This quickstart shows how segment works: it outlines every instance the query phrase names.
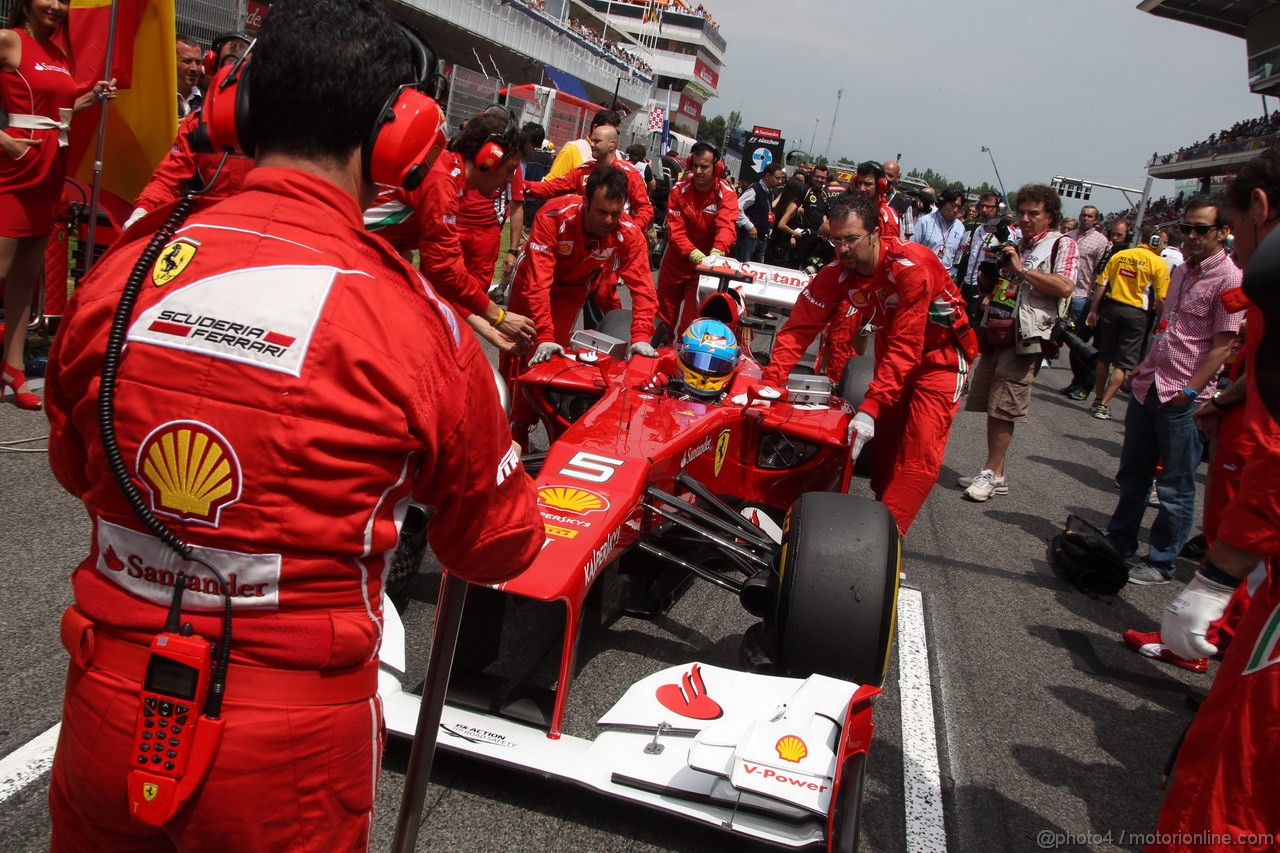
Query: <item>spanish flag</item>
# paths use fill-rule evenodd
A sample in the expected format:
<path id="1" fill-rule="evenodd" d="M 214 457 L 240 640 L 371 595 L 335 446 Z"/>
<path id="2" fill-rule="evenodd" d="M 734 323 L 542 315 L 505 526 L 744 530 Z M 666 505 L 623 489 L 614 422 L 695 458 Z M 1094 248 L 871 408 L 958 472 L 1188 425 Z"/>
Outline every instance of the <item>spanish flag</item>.
<path id="1" fill-rule="evenodd" d="M 76 80 L 82 91 L 101 79 L 116 77 L 120 94 L 108 104 L 101 187 L 131 204 L 171 147 L 177 132 L 176 100 L 175 21 L 174 0 L 116 0 L 116 34 L 111 74 L 105 73 L 106 51 L 113 0 L 72 0 L 69 21 Z M 87 182 L 92 182 L 101 104 L 79 113 L 73 121 L 68 155 L 69 173 Z"/>

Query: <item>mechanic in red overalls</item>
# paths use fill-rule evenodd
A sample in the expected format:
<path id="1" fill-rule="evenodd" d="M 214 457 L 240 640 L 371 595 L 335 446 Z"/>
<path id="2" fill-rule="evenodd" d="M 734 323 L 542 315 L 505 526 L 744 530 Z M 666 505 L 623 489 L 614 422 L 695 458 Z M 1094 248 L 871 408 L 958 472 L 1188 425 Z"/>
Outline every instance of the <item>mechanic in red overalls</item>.
<path id="1" fill-rule="evenodd" d="M 171 150 L 155 169 L 152 176 L 135 201 L 135 208 L 125 224 L 126 229 L 147 213 L 179 199 L 193 175 L 199 174 L 202 186 L 209 186 L 221 164 L 221 171 L 209 192 L 202 195 L 202 203 L 209 203 L 238 193 L 253 163 L 252 157 L 239 154 L 228 155 L 224 165 L 222 152 L 212 153 L 198 152 L 193 149 L 192 135 L 200 136 L 201 116 L 197 111 L 186 116 L 181 122 Z M 253 38 L 242 32 L 229 32 L 215 38 L 205 58 L 205 71 L 211 78 L 245 52 Z"/>
<path id="2" fill-rule="evenodd" d="M 510 299 L 512 309 L 531 316 L 537 328 L 536 349 L 527 364 L 538 364 L 564 352 L 590 286 L 601 276 L 619 276 L 630 292 L 632 309 L 630 352 L 653 357 L 657 353 L 650 344 L 656 302 L 647 257 L 647 239 L 623 211 L 627 196 L 627 176 L 618 166 L 597 167 L 586 181 L 586 197 L 568 196 L 546 202 L 536 215 L 525 252 L 517 266 Z M 517 395 L 512 410 L 513 436 L 523 444 L 534 418 L 530 407 Z M 516 380 L 526 365 L 523 358 L 504 353 L 500 369 L 509 382 Z"/>
<path id="3" fill-rule="evenodd" d="M 864 354 L 868 337 L 860 334 L 850 319 L 854 313 L 848 299 L 842 301 L 826 331 L 826 374 L 831 381 L 838 384 L 849 359 Z M 859 193 L 876 201 L 879 206 L 880 237 L 900 239 L 900 223 L 898 213 L 884 201 L 888 186 L 885 170 L 882 165 L 873 161 L 867 161 L 858 165 L 850 191 Z"/>
<path id="4" fill-rule="evenodd" d="M 658 316 L 666 325 L 672 340 L 676 340 L 697 316 L 697 286 L 699 277 L 696 268 L 707 255 L 727 255 L 736 238 L 736 222 L 739 210 L 737 195 L 723 177 L 724 167 L 717 150 L 708 143 L 700 142 L 692 146 L 686 177 L 672 189 L 668 201 L 667 229 L 668 245 L 660 267 L 658 283 Z"/>
<path id="5" fill-rule="evenodd" d="M 489 198 L 497 194 L 517 176 L 527 139 L 504 107 L 491 107 L 466 122 L 416 190 L 400 194 L 400 200 L 413 209 L 418 225 L 418 242 L 421 272 L 463 316 L 473 315 L 483 322 L 472 322 L 477 331 L 496 330 L 500 335 L 485 335 L 503 351 L 524 352 L 534 340 L 535 324 L 524 312 L 499 307 L 488 295 L 495 261 L 470 266 L 464 253 L 458 218 L 461 201 L 469 189 Z"/>
<path id="6" fill-rule="evenodd" d="M 777 335 L 770 366 L 763 373 L 762 382 L 779 389 L 817 334 L 831 319 L 843 299 L 849 298 L 856 312 L 850 321 L 877 327 L 875 375 L 851 426 L 855 459 L 864 442 L 880 434 L 870 450 L 873 493 L 892 511 L 900 533 L 905 535 L 937 478 L 968 364 L 977 351 L 958 290 L 935 255 L 926 248 L 879 235 L 877 202 L 858 193 L 845 193 L 832 204 L 827 217 L 838 260 L 822 268 L 797 299 L 792 313 Z"/>
<path id="7" fill-rule="evenodd" d="M 110 472 L 97 425 L 99 379 L 110 325 L 126 278 L 152 235 L 140 222 L 108 251 L 76 295 L 54 344 L 49 370 L 50 463 L 60 483 L 84 502 L 94 528 L 89 554 L 72 574 L 75 604 L 64 617 L 61 637 L 72 657 L 50 793 L 53 851 L 203 851 L 366 850 L 384 737 L 377 685 L 383 577 L 409 500 L 435 507 L 428 537 L 441 562 L 460 577 L 483 584 L 512 578 L 533 561 L 545 538 L 533 488 L 510 441 L 487 360 L 450 307 L 385 242 L 363 230 L 362 209 L 383 175 L 400 173 L 421 151 L 385 151 L 366 171 L 360 154 L 388 97 L 412 77 L 405 36 L 383 6 L 352 0 L 277 0 L 254 49 L 251 118 L 258 158 L 240 194 L 197 211 L 171 240 L 178 266 L 146 269 L 114 396 L 121 460 L 146 505 L 230 581 L 234 616 L 220 746 L 192 798 L 161 828 L 132 818 L 126 780 L 131 769 L 154 754 L 133 741 L 149 644 L 165 623 L 177 570 L 189 572 L 181 617 L 206 641 L 222 637 L 220 585 L 200 563 L 182 561 L 140 523 Z"/>
<path id="8" fill-rule="evenodd" d="M 1223 511 L 1215 539 L 1192 580 L 1164 612 L 1160 641 L 1178 656 L 1191 659 L 1212 656 L 1217 649 L 1205 640 L 1213 622 L 1221 618 L 1239 586 L 1257 584 L 1208 695 L 1183 738 L 1169 791 L 1162 806 L 1155 830 L 1167 838 L 1145 848 L 1150 853 L 1173 851 L 1273 851 L 1280 822 L 1280 694 L 1280 587 L 1276 574 L 1280 564 L 1280 429 L 1258 393 L 1260 343 L 1265 335 L 1263 311 L 1251 303 L 1246 319 L 1245 366 L 1245 429 L 1254 445 L 1242 471 L 1239 490 Z M 1225 194 L 1226 217 L 1235 238 L 1235 260 L 1246 268 L 1258 247 L 1280 220 L 1280 151 L 1271 148 L 1245 165 Z M 1258 287 L 1246 271 L 1246 296 Z M 1209 843 L 1203 839 L 1209 832 L 1217 837 Z M 1275 287 L 1274 281 L 1263 281 L 1261 287 Z"/>
<path id="9" fill-rule="evenodd" d="M 525 194 L 531 198 L 550 198 L 567 194 L 584 195 L 586 180 L 596 168 L 611 164 L 626 173 L 628 183 L 626 211 L 634 224 L 642 234 L 647 232 L 654 219 L 654 211 L 642 173 L 636 166 L 617 154 L 618 134 L 616 127 L 605 124 L 591 130 L 589 141 L 594 160 L 577 166 L 566 175 L 545 181 L 531 182 L 525 186 Z M 622 306 L 617 293 L 617 278 L 602 275 L 592 284 L 588 296 L 588 310 L 598 318 Z"/>

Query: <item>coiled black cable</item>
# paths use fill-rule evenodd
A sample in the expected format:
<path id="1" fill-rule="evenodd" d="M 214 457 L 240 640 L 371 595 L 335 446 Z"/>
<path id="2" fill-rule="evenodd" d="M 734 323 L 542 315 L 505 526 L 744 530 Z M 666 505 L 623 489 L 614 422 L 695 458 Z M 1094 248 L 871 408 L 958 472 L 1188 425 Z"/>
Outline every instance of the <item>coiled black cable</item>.
<path id="1" fill-rule="evenodd" d="M 205 716 L 215 719 L 219 717 L 225 688 L 231 643 L 232 600 L 228 583 L 217 568 L 193 554 L 193 547 L 154 515 L 132 479 L 119 446 L 114 421 L 116 388 L 123 351 L 134 309 L 148 270 L 155 264 L 161 252 L 190 214 L 199 196 L 215 183 L 226 161 L 225 156 L 204 190 L 196 190 L 198 175 L 194 177 L 186 192 L 144 249 L 126 281 L 114 314 L 101 366 L 97 417 L 100 436 L 108 467 L 129 506 L 148 530 L 186 561 L 196 563 L 208 569 L 218 581 L 224 601 L 222 638 L 204 709 Z M 176 623 L 186 582 L 185 572 L 179 571 L 175 579 L 171 614 L 165 630 L 176 631 L 180 628 Z"/>

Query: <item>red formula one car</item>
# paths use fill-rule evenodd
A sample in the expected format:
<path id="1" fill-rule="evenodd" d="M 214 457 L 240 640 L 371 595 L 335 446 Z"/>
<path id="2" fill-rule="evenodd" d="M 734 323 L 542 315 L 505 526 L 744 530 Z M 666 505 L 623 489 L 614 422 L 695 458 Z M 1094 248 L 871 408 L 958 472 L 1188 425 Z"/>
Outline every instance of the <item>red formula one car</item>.
<path id="1" fill-rule="evenodd" d="M 533 402 L 552 441 L 545 454 L 529 455 L 524 462 L 536 482 L 547 534 L 541 555 L 522 576 L 494 588 L 470 587 L 440 732 L 439 746 L 505 765 L 519 767 L 775 844 L 843 850 L 856 848 L 863 776 L 872 732 L 871 710 L 889 661 L 900 564 L 899 542 L 892 516 L 877 502 L 844 494 L 850 477 L 848 428 L 854 408 L 833 394 L 825 377 L 794 376 L 783 399 L 733 399 L 761 375 L 747 347 L 730 391 L 715 403 L 694 399 L 653 380 L 674 367 L 674 352 L 624 360 L 629 315 L 615 311 L 597 332 L 579 332 L 567 355 L 531 368 L 513 389 Z M 588 739 L 566 734 L 567 696 L 576 686 L 578 644 L 585 619 L 601 625 L 620 613 L 659 615 L 698 578 L 723 589 L 761 620 L 743 636 L 740 670 L 694 662 L 659 669 L 621 692 Z M 389 599 L 380 688 L 389 732 L 412 737 L 420 700 L 401 685 L 406 668 L 403 627 Z M 559 653 L 557 676 L 542 684 L 527 683 L 509 659 L 539 641 Z M 729 286 L 747 279 L 728 271 L 703 312 L 725 317 L 750 337 L 752 320 Z"/>

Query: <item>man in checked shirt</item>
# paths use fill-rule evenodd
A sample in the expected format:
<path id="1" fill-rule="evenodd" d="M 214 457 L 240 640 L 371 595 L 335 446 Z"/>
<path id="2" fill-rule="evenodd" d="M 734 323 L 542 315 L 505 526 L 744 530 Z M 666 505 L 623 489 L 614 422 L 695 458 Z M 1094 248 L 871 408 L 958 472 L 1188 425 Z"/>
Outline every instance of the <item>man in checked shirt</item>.
<path id="1" fill-rule="evenodd" d="M 1161 504 L 1150 532 L 1148 555 L 1139 565 L 1130 569 L 1130 584 L 1166 584 L 1173 574 L 1173 563 L 1189 535 L 1193 521 L 1195 497 L 1195 473 L 1204 449 L 1193 418 L 1199 399 L 1226 360 L 1245 313 L 1227 311 L 1219 295 L 1241 284 L 1241 270 L 1225 256 L 1224 246 L 1228 231 L 1220 202 L 1209 196 L 1197 196 L 1189 202 L 1179 227 L 1186 236 L 1184 248 L 1185 263 L 1174 271 L 1163 308 L 1167 327 L 1131 376 L 1132 397 L 1125 416 L 1125 434 L 1117 479 L 1121 497 L 1106 530 L 1109 539 L 1124 557 L 1132 556 L 1138 549 L 1138 536 L 1152 480 L 1160 463 L 1164 464 L 1155 486 Z"/>

